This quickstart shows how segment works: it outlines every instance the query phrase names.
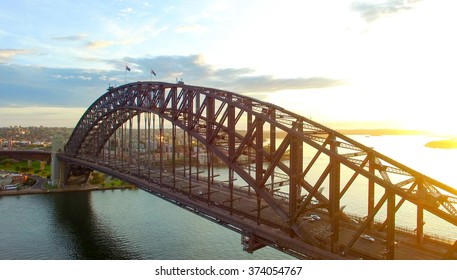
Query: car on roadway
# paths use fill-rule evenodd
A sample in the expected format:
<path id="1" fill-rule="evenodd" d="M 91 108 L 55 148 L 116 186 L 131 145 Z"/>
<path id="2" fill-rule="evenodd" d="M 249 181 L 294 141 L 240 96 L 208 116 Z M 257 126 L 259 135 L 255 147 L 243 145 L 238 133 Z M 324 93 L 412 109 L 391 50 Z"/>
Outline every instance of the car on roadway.
<path id="1" fill-rule="evenodd" d="M 317 220 L 321 220 L 321 217 L 315 214 L 310 215 L 311 218 L 317 221 Z"/>
<path id="2" fill-rule="evenodd" d="M 375 239 L 372 237 L 366 234 L 362 234 L 364 235 L 361 235 L 361 238 L 368 241 L 373 242 L 375 242 Z"/>
<path id="3" fill-rule="evenodd" d="M 309 216 L 304 217 L 304 219 L 311 222 L 313 221 L 317 221 L 321 219 L 321 217 L 317 215 L 313 214 L 312 214 Z"/>

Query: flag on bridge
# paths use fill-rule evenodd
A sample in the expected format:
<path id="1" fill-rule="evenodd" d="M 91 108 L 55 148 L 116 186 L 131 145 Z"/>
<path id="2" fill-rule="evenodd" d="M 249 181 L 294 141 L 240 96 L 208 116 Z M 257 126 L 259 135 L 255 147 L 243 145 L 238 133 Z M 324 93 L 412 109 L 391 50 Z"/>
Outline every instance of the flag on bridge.
<path id="1" fill-rule="evenodd" d="M 125 67 L 126 72 L 127 71 L 131 71 L 131 70 L 128 66 L 127 64 Z"/>

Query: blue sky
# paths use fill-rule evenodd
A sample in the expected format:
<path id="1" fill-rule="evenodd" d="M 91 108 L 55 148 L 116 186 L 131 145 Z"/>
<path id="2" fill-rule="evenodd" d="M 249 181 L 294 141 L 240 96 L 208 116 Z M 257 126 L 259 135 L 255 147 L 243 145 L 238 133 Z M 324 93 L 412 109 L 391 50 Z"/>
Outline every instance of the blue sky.
<path id="1" fill-rule="evenodd" d="M 53 1 L 28 0 L 24 1 L 4 1 L 0 10 L 0 126 L 19 125 L 74 126 L 85 109 L 111 85 L 151 79 L 150 68 L 158 74 L 153 80 L 172 82 L 182 78 L 188 84 L 213 87 L 234 91 L 272 102 L 335 128 L 365 128 L 396 127 L 412 129 L 429 129 L 438 132 L 454 133 L 449 122 L 457 117 L 450 98 L 457 88 L 454 83 L 453 70 L 457 64 L 456 43 L 453 37 L 457 23 L 453 12 L 457 6 L 453 0 L 402 0 L 362 1 L 337 0 L 311 1 L 123 1 Z M 125 78 L 125 64 L 132 69 Z"/>

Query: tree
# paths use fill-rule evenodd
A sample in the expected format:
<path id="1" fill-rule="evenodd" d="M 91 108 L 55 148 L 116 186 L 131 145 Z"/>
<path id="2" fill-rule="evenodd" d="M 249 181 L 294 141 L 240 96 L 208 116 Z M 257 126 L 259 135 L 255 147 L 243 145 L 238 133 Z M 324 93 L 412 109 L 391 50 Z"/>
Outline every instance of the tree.
<path id="1" fill-rule="evenodd" d="M 0 161 L 0 165 L 2 165 L 8 168 L 9 167 L 10 167 L 13 162 L 11 159 L 7 158 L 4 158 L 6 159 L 3 159 Z"/>
<path id="2" fill-rule="evenodd" d="M 100 184 L 104 183 L 105 179 L 105 178 L 104 174 L 97 172 L 92 172 L 91 175 L 92 179 L 91 177 L 90 183 L 93 184 Z"/>
<path id="3" fill-rule="evenodd" d="M 21 173 L 25 173 L 30 174 L 34 173 L 34 171 L 32 167 L 21 167 L 20 170 Z"/>

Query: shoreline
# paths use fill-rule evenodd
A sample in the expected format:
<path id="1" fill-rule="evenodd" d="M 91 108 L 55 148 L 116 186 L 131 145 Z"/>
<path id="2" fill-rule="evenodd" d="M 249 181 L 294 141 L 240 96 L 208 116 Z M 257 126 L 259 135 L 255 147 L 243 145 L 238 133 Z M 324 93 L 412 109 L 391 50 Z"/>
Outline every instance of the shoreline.
<path id="1" fill-rule="evenodd" d="M 0 196 L 12 196 L 25 195 L 48 194 L 60 193 L 71 192 L 81 192 L 94 191 L 117 190 L 126 190 L 124 189 L 130 190 L 137 189 L 134 187 L 127 187 L 123 186 L 113 187 L 100 187 L 96 186 L 80 187 L 69 186 L 69 187 L 60 188 L 56 189 L 32 189 L 16 190 L 12 190 L 0 191 Z"/>

